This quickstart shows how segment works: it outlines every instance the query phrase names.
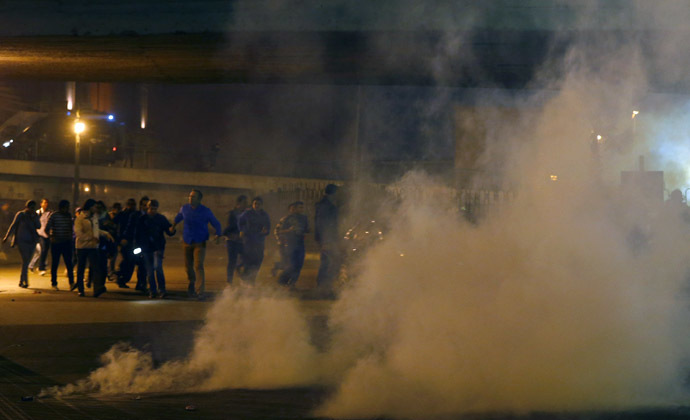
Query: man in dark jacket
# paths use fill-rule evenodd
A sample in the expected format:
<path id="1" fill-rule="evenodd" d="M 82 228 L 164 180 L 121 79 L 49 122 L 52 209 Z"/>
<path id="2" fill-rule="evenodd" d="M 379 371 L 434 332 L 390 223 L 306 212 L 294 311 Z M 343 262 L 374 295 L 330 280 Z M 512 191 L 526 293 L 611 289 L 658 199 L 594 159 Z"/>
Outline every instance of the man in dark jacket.
<path id="1" fill-rule="evenodd" d="M 342 263 L 341 236 L 338 232 L 339 226 L 339 221 L 338 208 L 336 204 L 336 195 L 338 188 L 335 184 L 329 184 L 325 189 L 325 195 L 315 206 L 315 239 L 320 248 L 320 265 L 317 277 L 317 286 L 321 292 L 327 295 L 332 294 L 333 283 L 339 273 Z"/>
<path id="2" fill-rule="evenodd" d="M 51 243 L 51 285 L 54 290 L 58 290 L 57 279 L 57 274 L 60 258 L 62 256 L 67 272 L 70 288 L 74 285 L 73 262 L 73 221 L 70 212 L 70 203 L 66 200 L 61 200 L 58 205 L 58 211 L 52 213 L 48 221 L 45 229 L 49 236 Z"/>
<path id="3" fill-rule="evenodd" d="M 131 264 L 127 265 L 128 270 L 121 273 L 120 282 L 126 284 L 132 277 L 135 267 L 137 268 L 137 282 L 135 289 L 145 293 L 147 288 L 146 279 L 146 268 L 143 260 L 143 256 L 139 253 L 134 253 L 135 247 L 132 245 L 134 240 L 134 234 L 139 218 L 146 215 L 149 198 L 145 196 L 140 199 L 138 211 L 134 211 L 129 215 L 121 243 L 128 248 L 127 252 L 129 256 Z"/>
<path id="4" fill-rule="evenodd" d="M 263 209 L 263 201 L 261 197 L 255 197 L 252 201 L 252 207 L 244 212 L 239 219 L 239 226 L 240 232 L 243 242 L 243 268 L 241 272 L 241 276 L 242 280 L 253 285 L 264 258 L 264 241 L 270 230 L 270 220 L 268 215 Z"/>
<path id="5" fill-rule="evenodd" d="M 120 219 L 119 216 L 122 210 L 121 203 L 115 201 L 108 213 L 108 217 L 110 221 L 115 227 L 114 235 L 113 236 L 115 240 L 108 256 L 107 277 L 112 281 L 117 280 L 116 263 L 118 254 L 118 250 L 120 241 L 119 236 L 120 229 L 119 224 Z"/>
<path id="6" fill-rule="evenodd" d="M 158 297 L 162 298 L 166 297 L 166 290 L 165 279 L 163 269 L 163 261 L 166 242 L 164 235 L 173 236 L 172 225 L 167 218 L 158 212 L 159 202 L 154 199 L 149 201 L 147 208 L 147 213 L 139 218 L 136 226 L 134 238 L 135 247 L 141 250 L 149 284 L 149 297 L 152 298 Z"/>
<path id="7" fill-rule="evenodd" d="M 303 214 L 304 210 L 304 203 L 300 200 L 289 205 L 289 214 L 281 219 L 274 230 L 275 237 L 279 238 L 279 245 L 281 248 L 282 267 L 283 271 L 278 280 L 279 284 L 290 287 L 293 287 L 297 281 L 304 263 L 305 254 L 304 235 L 309 232 L 308 218 Z"/>
<path id="8" fill-rule="evenodd" d="M 33 200 L 28 200 L 24 209 L 16 214 L 2 241 L 4 244 L 9 238 L 11 247 L 17 246 L 22 260 L 19 287 L 28 288 L 28 267 L 34 252 L 38 239 L 37 229 L 41 227 L 39 219 L 36 213 L 36 202 Z"/>
<path id="9" fill-rule="evenodd" d="M 120 244 L 121 261 L 117 273 L 117 283 L 120 288 L 128 288 L 127 283 L 131 277 L 133 270 L 134 262 L 132 237 L 128 238 L 125 236 L 131 215 L 136 211 L 136 203 L 135 199 L 131 198 L 126 201 L 125 209 L 117 215 L 115 222 L 118 227 L 118 233 L 117 237 Z"/>
<path id="10" fill-rule="evenodd" d="M 227 225 L 222 235 L 226 238 L 226 245 L 228 258 L 227 267 L 227 280 L 228 284 L 232 284 L 235 270 L 237 266 L 237 262 L 242 253 L 242 238 L 240 237 L 239 222 L 239 218 L 246 209 L 247 207 L 247 195 L 241 195 L 237 197 L 235 208 L 229 212 Z"/>
<path id="11" fill-rule="evenodd" d="M 97 256 L 99 267 L 99 275 L 103 277 L 98 281 L 105 284 L 105 281 L 108 276 L 108 260 L 112 255 L 116 255 L 117 251 L 117 244 L 114 239 L 116 238 L 118 229 L 114 221 L 110 216 L 107 210 L 107 207 L 103 201 L 99 200 L 96 204 L 94 215 L 97 219 L 99 224 L 99 229 L 108 232 L 113 239 L 114 240 L 110 240 L 105 237 L 100 237 L 99 242 Z"/>

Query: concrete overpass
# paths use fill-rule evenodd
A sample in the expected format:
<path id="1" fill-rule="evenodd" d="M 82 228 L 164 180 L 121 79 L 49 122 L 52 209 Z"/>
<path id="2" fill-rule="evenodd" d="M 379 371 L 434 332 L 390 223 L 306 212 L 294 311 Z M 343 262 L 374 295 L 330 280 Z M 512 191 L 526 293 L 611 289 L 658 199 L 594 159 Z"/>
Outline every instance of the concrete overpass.
<path id="1" fill-rule="evenodd" d="M 559 64 L 575 45 L 599 55 L 618 52 L 622 46 L 634 44 L 641 54 L 656 90 L 690 90 L 690 78 L 683 72 L 668 69 L 668 63 L 687 68 L 690 63 L 690 46 L 683 41 L 690 30 L 689 1 L 654 1 L 636 0 L 623 2 L 540 0 L 509 2 L 499 0 L 421 1 L 398 0 L 280 1 L 275 0 L 123 1 L 32 0 L 0 4 L 0 78 L 18 78 L 63 80 L 198 83 L 291 83 L 405 85 L 444 85 L 470 87 L 534 88 L 547 81 L 533 80 L 542 67 L 548 64 L 554 78 L 568 70 Z"/>

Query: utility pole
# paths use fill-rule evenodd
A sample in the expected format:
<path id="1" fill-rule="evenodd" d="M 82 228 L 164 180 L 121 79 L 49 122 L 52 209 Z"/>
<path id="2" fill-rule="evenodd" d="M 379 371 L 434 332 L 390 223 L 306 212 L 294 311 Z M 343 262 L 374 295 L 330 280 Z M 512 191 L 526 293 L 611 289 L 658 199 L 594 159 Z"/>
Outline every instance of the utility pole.
<path id="1" fill-rule="evenodd" d="M 80 161 L 80 134 L 84 131 L 85 127 L 84 123 L 80 121 L 80 113 L 78 109 L 76 112 L 76 118 L 74 127 L 75 135 L 75 155 L 74 176 L 73 195 L 73 199 L 72 208 L 75 209 L 78 207 L 79 193 L 80 173 L 79 169 Z"/>

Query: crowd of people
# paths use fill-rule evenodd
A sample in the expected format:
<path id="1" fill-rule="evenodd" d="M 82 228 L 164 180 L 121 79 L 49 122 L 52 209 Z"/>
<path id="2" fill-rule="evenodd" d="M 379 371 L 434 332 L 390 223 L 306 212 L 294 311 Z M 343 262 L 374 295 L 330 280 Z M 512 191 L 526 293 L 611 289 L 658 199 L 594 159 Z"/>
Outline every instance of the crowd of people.
<path id="1" fill-rule="evenodd" d="M 72 213 L 69 200 L 60 200 L 56 210 L 51 210 L 48 199 L 42 199 L 39 206 L 31 199 L 12 219 L 6 205 L 0 207 L 1 222 L 9 225 L 1 242 L 17 249 L 21 258 L 20 287 L 29 288 L 29 271 L 35 271 L 42 276 L 47 275 L 48 254 L 50 253 L 50 276 L 52 289 L 59 290 L 57 277 L 61 260 L 64 264 L 70 290 L 83 297 L 87 288 L 93 288 L 92 296 L 97 297 L 106 291 L 107 279 L 113 282 L 120 288 L 127 288 L 136 271 L 136 289 L 152 298 L 164 298 L 168 296 L 163 265 L 167 237 L 175 236 L 178 224 L 182 224 L 182 242 L 189 297 L 204 300 L 206 296 L 204 264 L 210 224 L 215 233 L 213 240 L 217 243 L 224 239 L 227 251 L 227 283 L 232 285 L 236 273 L 243 283 L 253 286 L 263 263 L 266 237 L 272 232 L 278 244 L 280 258 L 271 271 L 280 286 L 293 289 L 299 278 L 305 259 L 305 236 L 311 232 L 304 202 L 298 201 L 289 204 L 286 215 L 271 229 L 270 217 L 263 207 L 263 199 L 257 196 L 250 200 L 244 195 L 237 196 L 234 208 L 229 211 L 224 229 L 211 210 L 202 204 L 203 192 L 194 188 L 172 222 L 158 211 L 159 200 L 142 197 L 138 203 L 132 198 L 127 200 L 124 207 L 118 201 L 108 208 L 104 202 L 89 198 Z M 328 184 L 323 199 L 315 204 L 314 235 L 321 252 L 317 283 L 319 291 L 330 297 L 342 261 L 341 236 L 338 232 L 338 207 L 336 199 L 337 185 Z"/>

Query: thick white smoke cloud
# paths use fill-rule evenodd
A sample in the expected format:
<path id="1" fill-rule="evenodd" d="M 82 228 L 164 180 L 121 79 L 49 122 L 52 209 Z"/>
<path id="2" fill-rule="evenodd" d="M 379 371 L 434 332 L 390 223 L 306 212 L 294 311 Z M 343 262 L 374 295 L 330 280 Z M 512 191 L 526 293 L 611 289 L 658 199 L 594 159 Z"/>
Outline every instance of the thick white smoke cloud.
<path id="1" fill-rule="evenodd" d="M 406 202 L 390 237 L 369 255 L 364 272 L 355 288 L 347 290 L 332 312 L 334 338 L 332 357 L 343 370 L 337 393 L 319 413 L 337 417 L 419 417 L 471 411 L 581 410 L 628 407 L 672 402 L 681 395 L 682 363 L 688 349 L 678 338 L 686 325 L 686 304 L 680 296 L 688 263 L 672 238 L 657 236 L 645 255 L 635 257 L 627 242 L 628 226 L 619 222 L 614 204 L 592 195 L 567 198 L 553 190 L 551 198 L 544 191 L 537 202 L 532 194 L 521 195 L 501 217 L 488 220 L 478 228 L 459 220 L 456 214 L 447 211 L 442 197 Z M 416 174 L 403 182 L 427 185 Z M 398 248 L 405 250 L 400 258 Z"/>
<path id="2" fill-rule="evenodd" d="M 320 354 L 311 343 L 305 317 L 296 301 L 265 292 L 227 290 L 211 310 L 188 358 L 154 367 L 149 355 L 118 345 L 104 356 L 105 365 L 80 383 L 57 392 L 128 393 L 203 390 L 243 387 L 266 388 L 318 384 L 333 385 L 335 393 L 315 414 L 341 418 L 388 416 L 407 419 L 468 412 L 617 409 L 672 404 L 685 397 L 683 383 L 689 347 L 685 332 L 688 328 L 687 300 L 684 291 L 688 262 L 686 248 L 677 246 L 687 233 L 668 212 L 650 220 L 653 235 L 637 253 L 628 238 L 632 228 L 625 207 L 597 187 L 579 190 L 578 195 L 564 196 L 557 190 L 528 188 L 498 214 L 484 219 L 479 226 L 469 224 L 454 209 L 450 191 L 420 173 L 408 174 L 397 186 L 403 194 L 386 239 L 368 253 L 360 277 L 345 289 L 331 311 L 330 327 L 333 337 L 328 350 Z"/>
<path id="3" fill-rule="evenodd" d="M 643 129 L 631 140 L 631 113 L 648 93 L 648 68 L 637 48 L 617 43 L 577 46 L 565 58 L 566 77 L 551 81 L 557 91 L 516 104 L 526 114 L 504 126 L 491 126 L 486 141 L 485 162 L 500 163 L 505 185 L 519 185 L 515 199 L 486 215 L 477 226 L 466 222 L 457 212 L 452 192 L 423 174 L 410 173 L 395 187 L 404 194 L 392 213 L 386 239 L 368 252 L 360 274 L 331 309 L 329 328 L 333 338 L 327 351 L 318 352 L 310 342 L 308 324 L 296 301 L 278 296 L 227 290 L 213 308 L 187 359 L 154 367 L 150 356 L 119 345 L 104 356 L 105 365 L 84 381 L 57 391 L 106 393 L 277 387 L 317 384 L 333 385 L 334 395 L 315 411 L 320 415 L 335 417 L 389 417 L 412 418 L 471 412 L 616 409 L 673 404 L 688 396 L 684 385 L 689 354 L 687 277 L 690 267 L 687 226 L 670 209 L 619 194 L 620 170 L 636 169 L 637 154 L 663 155 L 658 143 Z M 592 134 L 601 131 L 605 138 L 597 154 L 592 150 Z M 546 67 L 538 76 L 548 80 L 552 69 Z M 680 77 L 678 71 L 669 71 L 668 78 Z M 645 126 L 662 123 L 659 117 Z M 672 50 L 661 47 L 660 56 Z"/>
<path id="4" fill-rule="evenodd" d="M 205 325 L 198 331 L 193 350 L 187 358 L 155 366 L 151 355 L 124 344 L 117 344 L 100 358 L 103 366 L 78 383 L 43 391 L 47 395 L 67 395 L 77 393 L 120 394 L 125 393 L 200 391 L 233 388 L 277 388 L 285 386 L 311 385 L 318 381 L 319 358 L 310 340 L 307 322 L 295 302 L 283 296 L 268 292 L 257 293 L 253 290 L 227 288 L 208 314 Z"/>

